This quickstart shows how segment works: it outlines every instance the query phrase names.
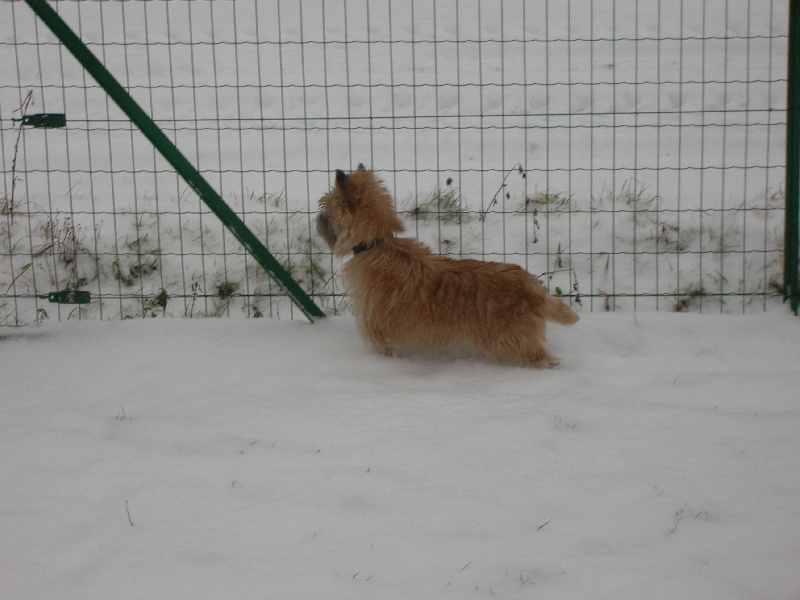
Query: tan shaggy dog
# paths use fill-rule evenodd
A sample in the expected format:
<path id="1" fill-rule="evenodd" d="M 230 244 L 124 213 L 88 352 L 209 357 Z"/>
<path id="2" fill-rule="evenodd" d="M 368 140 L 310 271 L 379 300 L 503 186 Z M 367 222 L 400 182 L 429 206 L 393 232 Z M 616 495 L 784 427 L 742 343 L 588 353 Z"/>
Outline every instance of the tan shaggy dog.
<path id="1" fill-rule="evenodd" d="M 334 188 L 320 200 L 317 229 L 336 255 L 355 254 L 343 268 L 344 280 L 361 335 L 379 352 L 388 355 L 397 350 L 432 352 L 459 351 L 477 351 L 500 363 L 551 368 L 560 362 L 545 350 L 545 319 L 569 325 L 580 318 L 562 300 L 549 296 L 541 282 L 519 266 L 504 263 L 452 259 L 432 254 L 428 248 L 417 240 L 395 236 L 405 228 L 396 215 L 391 196 L 380 179 L 360 165 L 358 170 L 349 174 L 336 170 Z"/>

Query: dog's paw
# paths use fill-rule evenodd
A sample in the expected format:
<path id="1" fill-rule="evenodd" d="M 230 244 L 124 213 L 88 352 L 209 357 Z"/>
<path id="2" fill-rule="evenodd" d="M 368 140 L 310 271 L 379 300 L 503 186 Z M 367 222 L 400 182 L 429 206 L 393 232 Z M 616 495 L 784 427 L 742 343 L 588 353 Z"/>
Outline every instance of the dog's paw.
<path id="1" fill-rule="evenodd" d="M 560 359 L 553 357 L 547 357 L 542 359 L 536 362 L 534 365 L 537 368 L 552 368 L 557 367 L 561 363 Z"/>

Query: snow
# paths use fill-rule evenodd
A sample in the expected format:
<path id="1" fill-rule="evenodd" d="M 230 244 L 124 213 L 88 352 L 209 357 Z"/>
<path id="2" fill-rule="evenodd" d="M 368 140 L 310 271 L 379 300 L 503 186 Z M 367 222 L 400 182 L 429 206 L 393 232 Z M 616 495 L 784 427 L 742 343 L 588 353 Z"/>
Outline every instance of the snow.
<path id="1" fill-rule="evenodd" d="M 5 370 L 0 416 L 0 597 L 19 599 L 405 598 L 698 599 L 797 599 L 800 595 L 800 413 L 797 319 L 778 311 L 742 316 L 657 313 L 587 314 L 572 328 L 550 327 L 548 339 L 563 365 L 553 370 L 513 369 L 479 360 L 379 357 L 362 345 L 351 317 L 335 317 L 312 324 L 264 319 L 67 322 L 0 332 L 0 358 Z"/>

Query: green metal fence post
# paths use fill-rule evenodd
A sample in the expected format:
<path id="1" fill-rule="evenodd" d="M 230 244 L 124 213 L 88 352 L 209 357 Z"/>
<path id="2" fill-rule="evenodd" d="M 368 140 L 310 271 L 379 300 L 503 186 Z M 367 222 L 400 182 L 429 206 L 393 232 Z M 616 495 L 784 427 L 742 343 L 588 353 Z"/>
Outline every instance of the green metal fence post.
<path id="1" fill-rule="evenodd" d="M 227 204 L 110 73 L 45 0 L 26 0 L 26 2 L 122 110 L 223 223 L 310 321 L 325 315 L 320 309 Z"/>
<path id="2" fill-rule="evenodd" d="M 800 0 L 790 0 L 789 14 L 788 63 L 787 87 L 786 196 L 784 284 L 784 295 L 790 300 L 793 312 L 797 315 L 800 302 L 800 290 L 798 286 L 798 261 L 800 254 L 798 240 L 800 225 Z"/>

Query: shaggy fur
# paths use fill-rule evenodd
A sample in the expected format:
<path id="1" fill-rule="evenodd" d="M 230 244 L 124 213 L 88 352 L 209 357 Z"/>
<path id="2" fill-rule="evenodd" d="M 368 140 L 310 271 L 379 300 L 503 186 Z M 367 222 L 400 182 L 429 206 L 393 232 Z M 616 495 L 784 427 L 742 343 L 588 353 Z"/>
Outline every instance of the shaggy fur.
<path id="1" fill-rule="evenodd" d="M 500 363 L 538 367 L 552 367 L 560 362 L 545 350 L 545 319 L 570 325 L 580 318 L 562 300 L 549 296 L 540 280 L 518 266 L 504 263 L 452 259 L 432 254 L 426 246 L 414 239 L 395 237 L 405 228 L 396 215 L 390 194 L 375 174 L 361 167 L 348 175 L 336 170 L 334 188 L 319 201 L 318 233 L 338 256 L 354 253 L 343 269 L 344 279 L 358 326 L 363 338 L 379 352 L 388 355 L 398 350 L 433 352 L 458 351 L 477 351 Z"/>

